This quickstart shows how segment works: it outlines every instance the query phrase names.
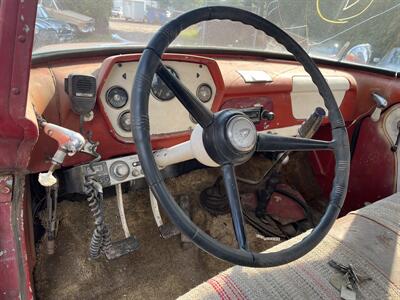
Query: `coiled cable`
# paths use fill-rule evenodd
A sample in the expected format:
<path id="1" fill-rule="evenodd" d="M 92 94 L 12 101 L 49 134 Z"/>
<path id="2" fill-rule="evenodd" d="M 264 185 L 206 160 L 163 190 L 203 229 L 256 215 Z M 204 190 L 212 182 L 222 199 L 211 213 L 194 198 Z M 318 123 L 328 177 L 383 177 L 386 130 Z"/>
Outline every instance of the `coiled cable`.
<path id="1" fill-rule="evenodd" d="M 88 196 L 87 200 L 89 204 L 89 207 L 94 217 L 95 221 L 94 220 L 95 228 L 92 235 L 89 250 L 89 256 L 93 259 L 98 258 L 101 253 L 107 254 L 111 249 L 112 245 L 110 232 L 106 223 L 105 222 L 104 213 L 102 205 L 103 199 L 103 193 L 101 184 L 96 181 L 92 179 L 87 179 L 85 185 L 85 191 Z"/>

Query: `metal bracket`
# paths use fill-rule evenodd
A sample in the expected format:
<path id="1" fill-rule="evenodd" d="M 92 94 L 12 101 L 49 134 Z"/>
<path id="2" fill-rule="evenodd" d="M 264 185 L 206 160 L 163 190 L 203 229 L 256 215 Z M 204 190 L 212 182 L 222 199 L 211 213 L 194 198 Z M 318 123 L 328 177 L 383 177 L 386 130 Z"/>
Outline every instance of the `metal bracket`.
<path id="1" fill-rule="evenodd" d="M 97 148 L 99 144 L 99 142 L 95 142 L 95 143 L 88 141 L 87 140 L 83 147 L 80 151 L 81 152 L 86 153 L 95 157 L 97 157 Z"/>

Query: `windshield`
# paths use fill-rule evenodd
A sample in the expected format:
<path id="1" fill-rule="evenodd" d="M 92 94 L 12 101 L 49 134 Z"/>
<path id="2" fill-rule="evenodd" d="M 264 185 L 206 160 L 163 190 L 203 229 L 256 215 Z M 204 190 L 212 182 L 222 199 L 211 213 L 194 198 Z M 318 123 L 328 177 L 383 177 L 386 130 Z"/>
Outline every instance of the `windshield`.
<path id="1" fill-rule="evenodd" d="M 46 10 L 48 14 L 39 8 L 37 16 L 41 19 L 50 17 L 54 20 L 65 23 L 65 30 L 50 39 L 46 32 L 50 27 L 40 26 L 40 32 L 35 32 L 34 54 L 49 52 L 103 47 L 134 46 L 145 46 L 153 35 L 163 24 L 185 12 L 198 7 L 216 5 L 234 6 L 254 12 L 279 26 L 295 39 L 311 56 L 337 61 L 343 61 L 367 65 L 390 70 L 400 71 L 400 63 L 398 57 L 400 42 L 400 25 L 397 18 L 400 13 L 400 1 L 362 0 L 190 0 L 102 0 L 100 6 L 98 0 L 75 1 L 67 0 L 41 0 L 41 4 Z M 213 21 L 199 23 L 183 31 L 171 46 L 198 48 L 203 47 L 210 47 L 286 53 L 285 49 L 274 40 L 251 27 L 237 22 L 225 21 Z"/>

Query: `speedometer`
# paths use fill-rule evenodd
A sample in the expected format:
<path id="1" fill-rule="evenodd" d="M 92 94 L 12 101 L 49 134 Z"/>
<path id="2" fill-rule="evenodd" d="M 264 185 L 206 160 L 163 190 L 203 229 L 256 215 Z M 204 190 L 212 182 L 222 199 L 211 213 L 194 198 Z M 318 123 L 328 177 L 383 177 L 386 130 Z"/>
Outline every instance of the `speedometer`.
<path id="1" fill-rule="evenodd" d="M 155 74 L 152 81 L 151 90 L 152 93 L 155 98 L 161 101 L 166 101 L 171 100 L 175 96 L 174 94 L 167 86 L 157 74 Z M 177 78 L 179 79 L 179 77 L 177 73 L 171 67 L 167 67 L 167 68 L 171 73 L 173 75 Z"/>
<path id="2" fill-rule="evenodd" d="M 108 104 L 114 108 L 121 108 L 127 104 L 128 100 L 128 94 L 124 88 L 118 86 L 114 86 L 109 89 L 106 94 L 106 100 Z"/>

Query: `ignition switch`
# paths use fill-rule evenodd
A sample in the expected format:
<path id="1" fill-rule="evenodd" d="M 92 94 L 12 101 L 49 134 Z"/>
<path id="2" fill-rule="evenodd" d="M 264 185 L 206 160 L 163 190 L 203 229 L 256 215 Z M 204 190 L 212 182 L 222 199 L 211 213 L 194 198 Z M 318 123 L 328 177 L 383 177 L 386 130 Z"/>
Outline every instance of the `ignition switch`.
<path id="1" fill-rule="evenodd" d="M 256 124 L 260 122 L 262 120 L 272 121 L 275 117 L 275 114 L 271 111 L 266 110 L 262 107 L 260 106 L 261 107 L 257 107 L 243 108 L 239 110 L 241 111 L 248 116 L 251 121 Z"/>

